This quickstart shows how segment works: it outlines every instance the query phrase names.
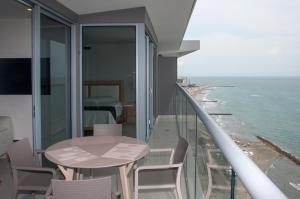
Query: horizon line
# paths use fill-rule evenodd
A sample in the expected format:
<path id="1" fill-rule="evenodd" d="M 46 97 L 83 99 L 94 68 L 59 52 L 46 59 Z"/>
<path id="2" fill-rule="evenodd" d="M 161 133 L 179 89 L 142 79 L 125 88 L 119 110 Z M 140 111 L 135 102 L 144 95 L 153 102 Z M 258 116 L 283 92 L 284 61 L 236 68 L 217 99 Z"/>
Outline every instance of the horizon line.
<path id="1" fill-rule="evenodd" d="M 177 75 L 177 77 L 292 77 L 296 78 L 294 77 L 300 78 L 300 75 L 280 75 L 282 76 L 276 75 L 259 75 L 261 76 L 255 75 Z"/>

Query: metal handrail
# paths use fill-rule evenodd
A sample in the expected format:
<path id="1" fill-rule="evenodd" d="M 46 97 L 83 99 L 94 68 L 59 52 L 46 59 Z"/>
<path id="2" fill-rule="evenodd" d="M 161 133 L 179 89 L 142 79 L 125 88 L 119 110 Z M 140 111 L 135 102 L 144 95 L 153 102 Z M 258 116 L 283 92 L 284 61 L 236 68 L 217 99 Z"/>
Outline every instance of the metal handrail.
<path id="1" fill-rule="evenodd" d="M 212 136 L 216 144 L 232 167 L 252 198 L 259 199 L 266 199 L 270 198 L 275 199 L 280 199 L 287 198 L 275 184 L 266 176 L 264 172 L 260 170 L 258 166 L 247 156 L 244 153 L 235 143 L 228 134 L 223 131 L 217 124 L 197 102 L 184 88 L 177 84 L 178 87 L 186 97 L 187 99 L 202 122 Z"/>

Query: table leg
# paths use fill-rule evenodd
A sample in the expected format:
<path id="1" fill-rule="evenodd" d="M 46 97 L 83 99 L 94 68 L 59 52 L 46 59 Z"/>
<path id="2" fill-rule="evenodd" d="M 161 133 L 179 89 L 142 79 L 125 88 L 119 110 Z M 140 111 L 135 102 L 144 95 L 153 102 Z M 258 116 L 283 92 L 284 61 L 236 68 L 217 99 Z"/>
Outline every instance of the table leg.
<path id="1" fill-rule="evenodd" d="M 74 170 L 75 169 L 70 168 L 66 168 L 66 170 L 63 166 L 59 165 L 58 166 L 58 167 L 61 171 L 65 177 L 66 182 L 67 181 L 69 181 L 73 180 Z"/>
<path id="2" fill-rule="evenodd" d="M 121 182 L 122 186 L 123 198 L 126 199 L 131 199 L 130 197 L 130 193 L 128 177 L 129 170 L 130 170 L 132 166 L 131 165 L 130 163 L 128 166 L 124 165 L 120 167 L 119 168 Z"/>

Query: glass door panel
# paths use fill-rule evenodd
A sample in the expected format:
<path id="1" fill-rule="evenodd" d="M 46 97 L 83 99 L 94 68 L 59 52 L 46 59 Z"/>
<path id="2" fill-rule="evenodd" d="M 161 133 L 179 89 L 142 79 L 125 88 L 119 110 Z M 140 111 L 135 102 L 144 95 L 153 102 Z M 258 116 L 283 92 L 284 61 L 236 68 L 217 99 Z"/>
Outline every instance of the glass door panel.
<path id="1" fill-rule="evenodd" d="M 82 77 L 83 115 L 83 128 L 85 136 L 94 135 L 93 126 L 96 124 L 111 124 L 122 125 L 122 134 L 125 136 L 136 137 L 136 26 L 84 26 L 82 29 Z"/>
<path id="2" fill-rule="evenodd" d="M 45 148 L 54 143 L 71 137 L 71 113 L 70 106 L 71 108 L 70 93 L 70 45 L 71 31 L 70 27 L 51 18 L 41 13 L 40 33 L 41 37 L 40 42 L 40 54 L 41 58 L 40 62 L 41 70 L 40 78 L 41 84 L 41 139 L 42 148 Z"/>

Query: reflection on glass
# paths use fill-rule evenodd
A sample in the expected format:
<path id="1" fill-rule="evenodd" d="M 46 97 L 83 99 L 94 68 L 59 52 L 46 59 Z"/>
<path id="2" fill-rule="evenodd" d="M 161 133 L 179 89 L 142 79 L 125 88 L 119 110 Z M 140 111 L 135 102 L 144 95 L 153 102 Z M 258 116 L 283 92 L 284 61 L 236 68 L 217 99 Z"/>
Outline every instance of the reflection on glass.
<path id="1" fill-rule="evenodd" d="M 93 128 L 94 124 L 123 124 L 122 134 L 127 136 L 136 137 L 136 48 L 136 31 L 134 26 L 90 26 L 88 27 L 83 27 L 82 38 L 82 62 L 83 84 L 83 114 L 84 136 L 93 135 Z"/>
<path id="2" fill-rule="evenodd" d="M 42 14 L 41 17 L 41 43 L 40 47 L 41 63 L 41 125 L 42 147 L 43 149 L 54 143 L 71 137 L 70 116 L 70 105 L 71 107 L 70 98 L 70 29 L 69 27 Z"/>

